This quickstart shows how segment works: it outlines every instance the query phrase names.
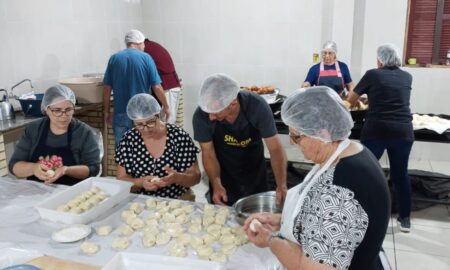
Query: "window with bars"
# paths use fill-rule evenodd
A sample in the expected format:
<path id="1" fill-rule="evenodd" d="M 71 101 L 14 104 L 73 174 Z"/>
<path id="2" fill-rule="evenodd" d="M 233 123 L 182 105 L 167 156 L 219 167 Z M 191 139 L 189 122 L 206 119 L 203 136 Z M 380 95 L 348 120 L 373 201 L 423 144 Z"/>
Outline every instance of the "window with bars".
<path id="1" fill-rule="evenodd" d="M 428 64 L 443 65 L 446 61 L 447 52 L 450 47 L 450 0 L 409 0 L 409 10 L 406 43 L 406 50 L 405 59 L 416 58 L 418 64 Z"/>

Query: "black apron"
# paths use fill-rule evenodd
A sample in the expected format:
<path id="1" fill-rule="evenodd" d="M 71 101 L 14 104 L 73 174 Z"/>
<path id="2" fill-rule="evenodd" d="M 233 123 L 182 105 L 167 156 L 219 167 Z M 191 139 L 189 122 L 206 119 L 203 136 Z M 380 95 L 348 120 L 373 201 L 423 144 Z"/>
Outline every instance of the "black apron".
<path id="1" fill-rule="evenodd" d="M 336 69 L 326 70 L 324 68 L 324 64 L 325 63 L 321 62 L 320 67 L 320 71 L 318 79 L 316 85 L 320 85 L 327 86 L 335 90 L 338 94 L 342 94 L 344 89 L 345 89 L 343 78 L 338 61 L 336 61 L 335 64 Z"/>
<path id="2" fill-rule="evenodd" d="M 72 124 L 69 124 L 67 135 L 67 145 L 64 147 L 51 147 L 46 144 L 47 139 L 50 128 L 50 121 L 48 117 L 45 121 L 42 133 L 37 146 L 34 151 L 31 157 L 31 162 L 37 162 L 40 156 L 46 157 L 48 155 L 56 155 L 61 157 L 63 161 L 63 166 L 69 166 L 76 165 L 71 148 L 71 140 L 72 134 L 71 132 Z M 66 175 L 65 175 L 58 179 L 54 182 L 55 184 L 74 185 L 82 180 Z M 26 179 L 43 182 L 33 175 Z"/>
<path id="3" fill-rule="evenodd" d="M 239 121 L 237 118 L 235 124 L 217 121 L 215 127 L 215 131 L 213 137 L 213 141 L 216 155 L 220 165 L 220 175 L 222 184 L 226 190 L 228 199 L 227 205 L 232 205 L 239 199 L 256 193 L 263 192 L 268 190 L 266 167 L 264 155 L 264 148 L 262 139 L 257 129 L 245 121 Z M 245 117 L 241 109 L 238 118 Z"/>

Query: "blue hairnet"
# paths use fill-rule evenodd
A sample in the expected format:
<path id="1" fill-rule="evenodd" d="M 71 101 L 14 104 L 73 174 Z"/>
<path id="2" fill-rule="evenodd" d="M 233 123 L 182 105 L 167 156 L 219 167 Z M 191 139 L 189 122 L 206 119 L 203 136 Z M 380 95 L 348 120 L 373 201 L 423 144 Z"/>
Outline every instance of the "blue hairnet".
<path id="1" fill-rule="evenodd" d="M 149 94 L 145 93 L 139 93 L 141 94 L 134 95 L 129 101 L 126 108 L 127 113 L 128 117 L 132 120 L 137 120 L 146 119 L 151 117 L 160 113 L 161 107 L 155 98 Z"/>
<path id="2" fill-rule="evenodd" d="M 307 136 L 318 139 L 325 142 L 330 142 L 343 140 L 349 137 L 353 125 L 353 121 L 349 112 L 344 105 L 342 100 L 336 92 L 330 88 L 325 86 L 318 86 L 316 87 L 311 87 L 298 90 L 288 97 L 284 102 L 281 109 L 281 114 L 283 122 L 290 127 Z"/>
<path id="3" fill-rule="evenodd" d="M 239 84 L 232 78 L 225 74 L 218 73 L 210 76 L 203 82 L 200 92 L 198 104 L 203 111 L 209 113 L 216 113 L 221 111 L 231 104 L 231 103 L 237 96 L 240 89 Z"/>
<path id="4" fill-rule="evenodd" d="M 382 65 L 388 67 L 392 67 L 397 66 L 397 67 L 401 66 L 401 60 L 400 55 L 396 46 L 392 44 L 384 44 L 380 46 L 379 46 L 377 50 L 377 58 Z"/>
<path id="5" fill-rule="evenodd" d="M 51 87 L 46 90 L 43 97 L 41 104 L 41 110 L 44 115 L 48 107 L 49 106 L 53 104 L 61 102 L 66 100 L 69 101 L 74 105 L 75 105 L 76 101 L 75 95 L 73 91 L 69 88 L 68 87 L 63 85 L 58 84 L 56 85 Z"/>

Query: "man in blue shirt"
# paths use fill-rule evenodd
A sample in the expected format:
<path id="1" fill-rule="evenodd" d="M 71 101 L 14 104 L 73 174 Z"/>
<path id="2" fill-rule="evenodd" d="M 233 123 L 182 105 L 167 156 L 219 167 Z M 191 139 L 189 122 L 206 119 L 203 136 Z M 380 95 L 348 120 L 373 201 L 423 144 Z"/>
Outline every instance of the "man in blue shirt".
<path id="1" fill-rule="evenodd" d="M 105 121 L 110 124 L 112 123 L 116 146 L 118 145 L 123 135 L 128 129 L 132 128 L 132 122 L 128 117 L 126 113 L 126 107 L 129 100 L 132 96 L 141 93 L 152 93 L 152 90 L 161 102 L 166 117 L 170 117 L 170 111 L 156 66 L 153 60 L 147 53 L 143 52 L 145 47 L 144 43 L 145 37 L 139 30 L 131 30 L 125 34 L 125 41 L 127 48 L 115 54 L 110 57 L 103 81 L 104 87 L 103 95 L 104 113 Z M 114 118 L 110 114 L 110 98 L 112 89 L 114 92 Z"/>

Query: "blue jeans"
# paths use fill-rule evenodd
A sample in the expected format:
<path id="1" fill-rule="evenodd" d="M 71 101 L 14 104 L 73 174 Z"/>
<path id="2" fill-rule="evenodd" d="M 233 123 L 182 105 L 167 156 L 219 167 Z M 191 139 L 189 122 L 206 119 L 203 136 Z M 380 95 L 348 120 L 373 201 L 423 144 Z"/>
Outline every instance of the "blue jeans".
<path id="1" fill-rule="evenodd" d="M 126 113 L 124 114 L 115 114 L 113 117 L 113 130 L 115 139 L 115 143 L 116 147 L 117 147 L 121 140 L 125 132 L 133 127 L 133 123 L 128 117 Z"/>
<path id="2" fill-rule="evenodd" d="M 372 140 L 365 140 L 361 141 L 375 156 L 379 160 L 386 149 L 389 158 L 390 170 L 390 178 L 393 182 L 394 186 L 394 194 L 398 203 L 400 218 L 410 217 L 411 207 L 411 185 L 408 173 L 408 161 L 413 142 L 400 139 L 376 139 Z"/>

